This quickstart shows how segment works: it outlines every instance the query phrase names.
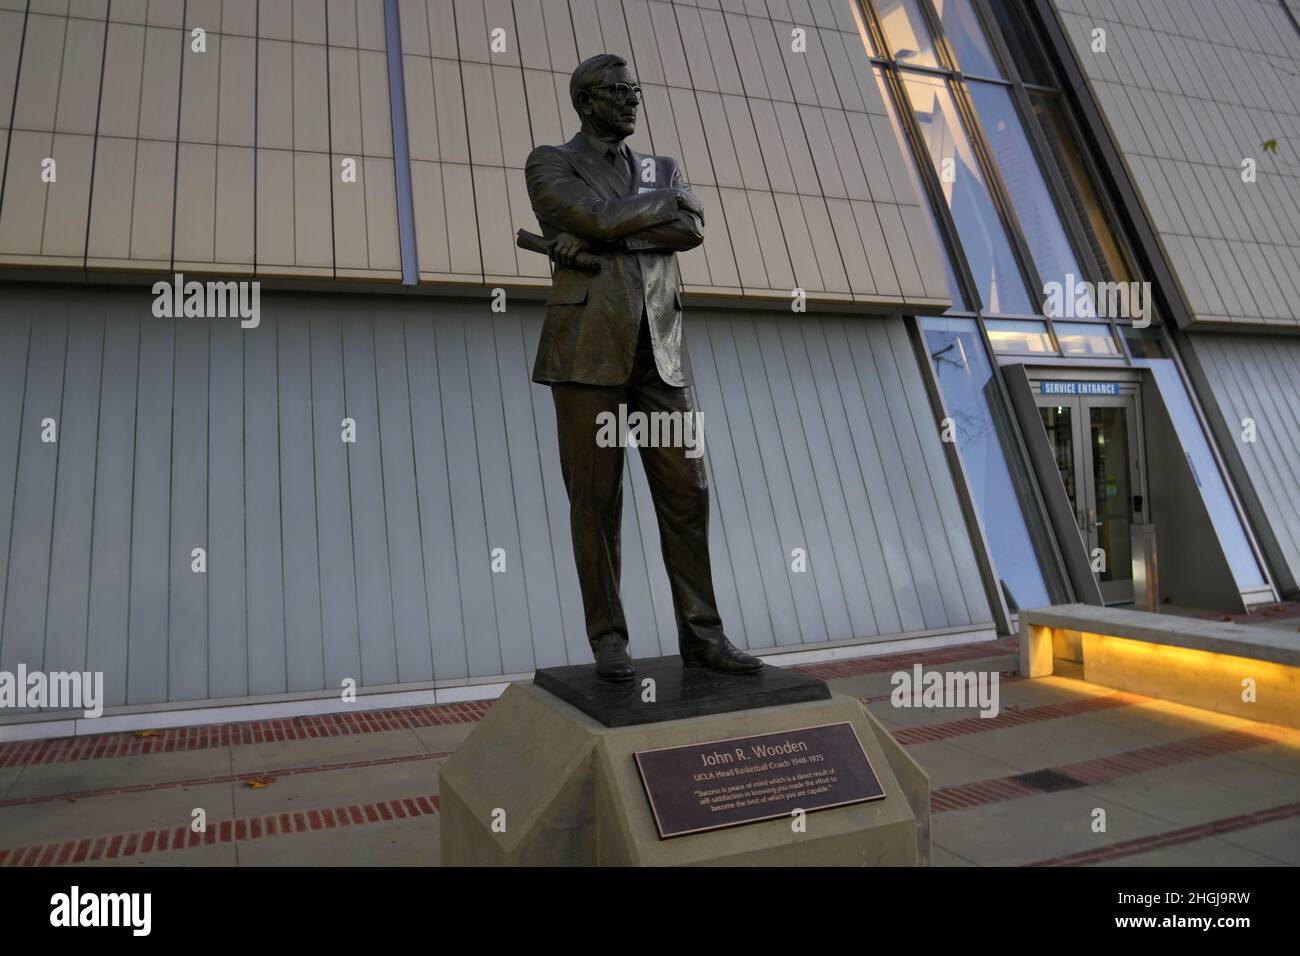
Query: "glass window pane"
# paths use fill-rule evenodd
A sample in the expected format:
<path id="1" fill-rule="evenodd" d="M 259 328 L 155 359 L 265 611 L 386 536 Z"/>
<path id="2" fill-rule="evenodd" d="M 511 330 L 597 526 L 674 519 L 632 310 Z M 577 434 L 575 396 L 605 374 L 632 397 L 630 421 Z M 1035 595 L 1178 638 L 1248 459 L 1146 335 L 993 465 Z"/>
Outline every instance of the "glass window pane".
<path id="1" fill-rule="evenodd" d="M 873 73 L 889 116 L 896 140 L 905 160 L 905 165 L 927 222 L 934 237 L 944 269 L 948 289 L 953 302 L 953 308 L 962 311 L 968 308 L 957 280 L 948 249 L 941 236 L 934 218 L 934 212 L 915 166 L 915 157 L 903 132 L 893 99 L 880 67 L 873 67 Z"/>
<path id="2" fill-rule="evenodd" d="M 995 60 L 970 0 L 935 0 L 935 7 L 938 12 L 944 33 L 953 49 L 959 69 L 968 74 L 999 78 L 1004 75 Z"/>
<path id="3" fill-rule="evenodd" d="M 1045 323 L 994 319 L 986 319 L 985 325 L 993 350 L 999 353 L 1035 355 L 1055 355 L 1057 351 L 1053 344 Z"/>
<path id="4" fill-rule="evenodd" d="M 1131 326 L 1121 326 L 1121 333 L 1128 345 L 1130 353 L 1134 359 L 1165 359 L 1170 357 L 1166 349 L 1162 338 L 1154 328 L 1142 329 L 1136 329 Z"/>
<path id="5" fill-rule="evenodd" d="M 972 499 L 981 519 L 998 576 L 1011 609 L 1042 607 L 1052 603 L 1024 513 L 1026 507 L 1036 514 L 1026 476 L 1018 473 L 1015 481 L 1004 450 L 1012 441 L 1012 432 L 992 381 L 992 372 L 974 320 L 950 318 L 925 318 L 920 320 L 947 411 L 954 421 L 957 446 L 964 466 Z"/>
<path id="6" fill-rule="evenodd" d="M 939 65 L 931 35 L 916 0 L 877 0 L 875 5 L 886 37 L 897 61 L 905 64 L 935 67 Z"/>
<path id="7" fill-rule="evenodd" d="M 1091 177 L 1082 159 L 1082 150 L 1069 128 L 1058 99 L 1051 94 L 1031 93 L 1030 97 L 1041 130 L 1065 183 L 1071 202 L 1087 236 L 1093 260 L 1107 272 L 1103 279 L 1118 281 L 1131 281 L 1134 277 L 1111 217 L 1106 215 Z"/>
<path id="8" fill-rule="evenodd" d="M 1011 198 L 1019 225 L 1033 256 L 1035 265 L 1044 284 L 1055 282 L 1064 288 L 1087 277 L 1073 252 L 1060 216 L 1006 87 L 972 81 L 969 88 L 993 155 Z M 1095 316 L 1090 294 L 1086 293 L 1073 314 L 1083 317 Z"/>
<path id="9" fill-rule="evenodd" d="M 999 217 L 946 83 L 937 77 L 906 75 L 904 83 L 961 240 L 963 251 L 972 272 L 985 310 L 992 313 L 1033 314 L 1039 310 L 1031 302 L 1005 230 Z"/>
<path id="10" fill-rule="evenodd" d="M 1018 73 L 1023 82 L 1055 87 L 1055 80 L 1042 57 L 1040 48 L 1027 20 L 1023 4 L 1014 0 L 990 0 L 989 4 L 998 23 Z"/>
<path id="11" fill-rule="evenodd" d="M 1142 359 L 1134 357 L 1132 364 L 1137 367 L 1150 369 L 1181 446 L 1190 464 L 1200 493 L 1239 590 L 1263 587 L 1267 584 L 1196 415 L 1173 359 Z"/>
<path id="12" fill-rule="evenodd" d="M 1054 327 L 1061 350 L 1066 356 L 1112 357 L 1121 354 L 1108 326 L 1088 323 L 1067 323 L 1055 322 Z"/>

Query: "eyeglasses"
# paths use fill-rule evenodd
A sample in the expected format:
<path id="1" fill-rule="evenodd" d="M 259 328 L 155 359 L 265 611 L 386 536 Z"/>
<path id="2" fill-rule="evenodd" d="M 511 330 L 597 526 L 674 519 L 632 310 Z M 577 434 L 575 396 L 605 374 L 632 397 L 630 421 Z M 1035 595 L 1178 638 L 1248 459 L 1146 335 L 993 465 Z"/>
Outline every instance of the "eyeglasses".
<path id="1" fill-rule="evenodd" d="M 630 85 L 626 83 L 620 82 L 613 84 L 609 84 L 593 87 L 590 89 L 605 90 L 613 90 L 616 97 L 624 99 L 633 94 L 639 98 L 642 92 L 641 87 L 637 85 Z"/>

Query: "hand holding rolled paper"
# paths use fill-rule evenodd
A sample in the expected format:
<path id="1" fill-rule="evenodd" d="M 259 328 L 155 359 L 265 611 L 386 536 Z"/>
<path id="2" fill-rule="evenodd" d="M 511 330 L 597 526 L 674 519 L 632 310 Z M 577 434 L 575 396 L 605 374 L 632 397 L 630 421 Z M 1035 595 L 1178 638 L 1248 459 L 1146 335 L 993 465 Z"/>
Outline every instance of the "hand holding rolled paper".
<path id="1" fill-rule="evenodd" d="M 548 240 L 541 236 L 526 230 L 520 229 L 517 234 L 516 244 L 519 248 L 556 258 L 556 240 Z M 571 259 L 573 266 L 582 270 L 594 273 L 600 271 L 601 263 L 599 257 L 586 252 L 577 252 L 576 254 L 563 256 L 567 259 Z"/>

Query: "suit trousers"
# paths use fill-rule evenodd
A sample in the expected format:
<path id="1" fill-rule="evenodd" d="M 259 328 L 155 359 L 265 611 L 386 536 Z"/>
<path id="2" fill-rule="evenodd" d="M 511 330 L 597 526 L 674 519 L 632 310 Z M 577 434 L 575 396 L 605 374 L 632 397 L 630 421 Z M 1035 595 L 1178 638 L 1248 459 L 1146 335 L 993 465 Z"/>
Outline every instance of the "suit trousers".
<path id="1" fill-rule="evenodd" d="M 561 468 L 570 504 L 571 533 L 589 640 L 593 646 L 603 636 L 615 634 L 628 641 L 628 630 L 620 595 L 620 538 L 625 451 L 620 441 L 607 448 L 597 441 L 602 413 L 611 413 L 618 422 L 620 405 L 626 406 L 626 414 L 666 412 L 689 416 L 698 424 L 693 388 L 666 385 L 657 371 L 646 318 L 643 312 L 632 374 L 626 385 L 609 387 L 570 383 L 553 383 Z M 708 486 L 702 456 L 689 457 L 685 447 L 649 447 L 644 440 L 637 446 L 653 499 L 666 569 L 669 577 L 681 653 L 697 651 L 725 640 L 713 590 L 708 545 Z"/>

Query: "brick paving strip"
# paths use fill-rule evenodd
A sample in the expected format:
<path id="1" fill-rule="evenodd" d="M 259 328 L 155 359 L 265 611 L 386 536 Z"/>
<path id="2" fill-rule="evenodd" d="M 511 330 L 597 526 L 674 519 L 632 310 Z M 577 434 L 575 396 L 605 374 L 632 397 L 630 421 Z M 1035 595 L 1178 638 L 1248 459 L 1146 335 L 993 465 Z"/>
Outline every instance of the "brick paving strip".
<path id="1" fill-rule="evenodd" d="M 363 825 L 438 812 L 437 796 L 430 795 L 430 809 L 415 799 L 422 813 L 411 813 L 410 799 L 281 813 L 219 822 L 200 835 L 183 826 L 0 849 L 0 866 L 38 866 L 106 859 L 318 830 L 344 825 Z M 1260 730 L 1221 732 L 1020 775 L 943 788 L 931 794 L 932 812 L 936 813 L 1110 781 L 1125 776 L 1267 744 L 1290 735 L 1290 731 L 1265 725 Z M 1144 852 L 1168 842 L 1186 842 L 1234 829 L 1240 829 L 1300 814 L 1300 804 L 1285 805 L 1142 839 L 1149 842 L 1129 841 L 1104 849 L 1116 856 Z M 432 757 L 439 755 L 413 755 L 409 758 L 385 758 L 377 763 Z M 222 779 L 242 779 L 253 774 L 225 775 Z M 1115 855 L 1116 847 L 1134 847 Z M 1090 857 L 1104 850 L 1087 851 Z"/>
<path id="2" fill-rule="evenodd" d="M 210 845 L 243 842 L 277 836 L 408 819 L 439 813 L 439 795 L 429 795 L 368 803 L 275 813 L 220 821 L 203 832 L 195 832 L 185 825 L 18 847 L 12 850 L 0 849 L 0 866 L 50 866 L 122 858 Z"/>
<path id="3" fill-rule="evenodd" d="M 160 730 L 156 735 L 136 736 L 136 732 L 129 732 L 34 740 L 0 744 L 0 768 L 200 750 L 232 746 L 348 736 L 434 726 L 477 722 L 491 709 L 492 700 L 459 703 L 223 724 L 201 725 Z"/>
<path id="4" fill-rule="evenodd" d="M 210 749 L 230 746 L 346 736 L 479 721 L 491 708 L 493 700 L 478 700 L 459 703 L 233 723 L 162 729 L 154 735 L 140 737 L 134 732 L 89 735 L 15 742 L 0 744 L 0 768 Z M 798 666 L 793 669 L 827 680 L 883 672 L 919 663 L 931 666 L 1010 653 L 1018 646 L 1015 637 L 992 641 L 924 651 Z"/>
<path id="5" fill-rule="evenodd" d="M 451 752 L 420 753 L 373 759 L 314 765 L 287 767 L 226 774 L 172 781 L 154 782 L 90 790 L 37 795 L 0 800 L 0 808 L 55 802 L 72 801 L 96 797 L 119 795 L 228 783 L 260 777 L 274 778 L 372 767 L 449 757 Z"/>
<path id="6" fill-rule="evenodd" d="M 1121 778 L 1197 760 L 1218 756 L 1272 743 L 1295 733 L 1284 728 L 1262 725 L 1253 731 L 1224 731 L 1115 754 L 1052 768 L 942 788 L 931 792 L 931 811 L 935 813 L 971 808 L 1008 800 L 1113 781 Z"/>
<path id="7" fill-rule="evenodd" d="M 906 746 L 970 734 L 1007 728 L 1044 720 L 1062 718 L 1126 706 L 1148 700 L 1136 695 L 1119 694 L 1005 711 L 996 718 L 965 718 L 951 722 L 901 730 L 894 733 L 895 739 Z M 450 752 L 429 754 L 417 754 L 331 764 L 268 769 L 173 781 L 152 782 L 126 786 L 38 795 L 0 800 L 0 808 L 94 797 L 127 794 L 231 782 L 257 776 L 275 777 L 369 767 L 415 760 L 434 759 L 450 756 Z"/>
<path id="8" fill-rule="evenodd" d="M 798 665 L 791 669 L 825 680 L 831 680 L 889 672 L 903 667 L 908 668 L 917 663 L 930 666 L 938 666 L 949 663 L 1014 654 L 1018 647 L 1018 638 L 1009 637 L 991 641 L 958 645 L 926 651 L 911 651 L 888 655 L 861 657 L 838 661 Z"/>
<path id="9" fill-rule="evenodd" d="M 1022 864 L 1029 867 L 1050 866 L 1085 865 L 1135 855 L 1166 847 L 1190 842 L 1293 817 L 1300 816 L 1300 801 L 1232 817 L 1212 821 L 1158 834 L 1150 835 L 1064 856 Z"/>
<path id="10" fill-rule="evenodd" d="M 943 740 L 954 737 L 1009 728 L 1047 720 L 1071 717 L 1151 702 L 1150 698 L 1122 692 L 1107 695 L 1076 699 L 1058 703 L 1003 710 L 996 716 L 987 718 L 976 716 L 943 723 L 903 728 L 891 733 L 901 745 L 907 746 Z"/>

